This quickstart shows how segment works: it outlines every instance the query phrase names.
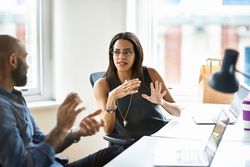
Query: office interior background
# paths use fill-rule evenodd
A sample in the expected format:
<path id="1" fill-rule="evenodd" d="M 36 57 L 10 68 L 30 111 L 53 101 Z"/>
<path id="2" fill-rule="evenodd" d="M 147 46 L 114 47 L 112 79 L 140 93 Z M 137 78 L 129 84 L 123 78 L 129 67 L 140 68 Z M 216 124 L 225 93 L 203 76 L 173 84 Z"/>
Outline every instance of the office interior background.
<path id="1" fill-rule="evenodd" d="M 29 80 L 27 86 L 20 88 L 23 92 L 33 115 L 44 132 L 48 132 L 55 124 L 57 107 L 69 92 L 78 92 L 82 98 L 87 108 L 80 116 L 76 123 L 84 116 L 98 108 L 92 90 L 89 80 L 89 75 L 93 72 L 106 70 L 108 63 L 108 50 L 109 42 L 116 33 L 124 31 L 131 31 L 139 37 L 144 50 L 144 65 L 153 67 L 159 71 L 177 102 L 198 102 L 198 83 L 200 68 L 207 58 L 223 58 L 224 48 L 233 48 L 240 52 L 237 68 L 246 73 L 250 74 L 250 0 L 104 0 L 7 0 L 0 0 L 0 33 L 14 35 L 25 43 L 29 54 L 28 61 L 30 68 L 28 74 Z M 84 138 L 77 144 L 66 150 L 63 154 L 69 157 L 71 161 L 80 158 L 108 145 L 102 138 L 103 132 L 101 131 L 96 135 Z M 240 82 L 250 85 L 250 81 L 239 77 Z"/>

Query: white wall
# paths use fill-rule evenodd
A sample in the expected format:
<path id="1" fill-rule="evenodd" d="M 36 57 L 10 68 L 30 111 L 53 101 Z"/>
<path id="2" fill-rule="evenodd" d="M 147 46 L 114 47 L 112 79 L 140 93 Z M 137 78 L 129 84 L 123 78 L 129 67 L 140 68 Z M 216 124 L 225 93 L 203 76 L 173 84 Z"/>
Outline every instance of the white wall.
<path id="1" fill-rule="evenodd" d="M 54 57 L 56 82 L 55 83 L 56 98 L 59 99 L 65 96 L 69 91 L 76 91 L 85 97 L 89 94 L 92 94 L 90 90 L 91 88 L 89 82 L 89 73 L 100 70 L 106 70 L 108 61 L 108 46 L 111 39 L 115 34 L 121 31 L 125 31 L 126 25 L 126 1 L 124 0 L 55 0 L 54 27 Z M 85 101 L 89 104 L 92 100 L 90 101 Z"/>
<path id="2" fill-rule="evenodd" d="M 54 37 L 53 63 L 55 83 L 55 98 L 58 100 L 62 100 L 70 91 L 78 92 L 82 98 L 88 109 L 79 116 L 81 117 L 97 109 L 96 102 L 94 98 L 91 86 L 89 82 L 89 76 L 91 72 L 106 70 L 108 63 L 108 47 L 111 39 L 117 32 L 125 31 L 126 27 L 126 0 L 54 0 L 54 19 L 53 17 L 54 28 L 53 39 Z M 94 152 L 101 148 L 106 147 L 107 143 L 102 139 L 103 132 L 101 132 L 96 135 L 82 139 L 80 143 L 76 144 L 64 152 L 63 154 L 68 156 L 72 161 Z M 34 116 L 43 131 L 48 132 L 55 124 L 56 109 L 50 110 L 32 110 Z"/>

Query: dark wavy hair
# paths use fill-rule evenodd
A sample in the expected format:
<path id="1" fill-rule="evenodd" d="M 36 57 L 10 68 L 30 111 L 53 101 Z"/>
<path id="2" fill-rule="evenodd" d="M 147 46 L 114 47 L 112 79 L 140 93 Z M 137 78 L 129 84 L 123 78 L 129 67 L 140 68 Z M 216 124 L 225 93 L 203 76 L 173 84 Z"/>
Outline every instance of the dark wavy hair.
<path id="1" fill-rule="evenodd" d="M 140 42 L 136 35 L 130 32 L 122 32 L 117 34 L 112 38 L 112 39 L 110 43 L 108 52 L 109 56 L 109 65 L 107 70 L 105 74 L 107 82 L 110 88 L 113 87 L 115 87 L 121 84 L 118 77 L 117 70 L 114 63 L 113 58 L 113 48 L 116 41 L 121 39 L 126 40 L 128 40 L 132 44 L 135 55 L 135 59 L 134 63 L 132 67 L 132 78 L 138 78 L 142 81 L 142 85 L 144 83 L 143 74 L 143 68 L 142 64 L 143 60 L 143 50 Z"/>

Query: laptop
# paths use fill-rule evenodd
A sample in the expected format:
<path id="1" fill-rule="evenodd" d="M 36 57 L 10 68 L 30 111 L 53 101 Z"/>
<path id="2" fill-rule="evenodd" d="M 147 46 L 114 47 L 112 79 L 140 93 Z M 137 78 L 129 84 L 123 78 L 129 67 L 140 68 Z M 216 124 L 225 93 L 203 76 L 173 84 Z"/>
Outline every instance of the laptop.
<path id="1" fill-rule="evenodd" d="M 235 124 L 237 121 L 240 114 L 242 110 L 242 103 L 244 98 L 248 95 L 249 91 L 250 91 L 248 87 L 243 85 L 240 85 L 239 90 L 234 94 L 234 98 L 229 108 L 227 109 L 222 109 L 225 110 L 228 114 L 230 119 L 229 124 Z M 220 111 L 209 111 L 205 110 L 207 111 L 198 111 L 192 112 L 192 117 L 195 123 L 198 124 L 215 124 L 217 117 L 218 119 L 218 113 L 219 115 Z"/>
<path id="2" fill-rule="evenodd" d="M 174 150 L 163 148 L 163 149 L 167 149 L 162 151 L 162 147 L 161 150 L 155 153 L 154 158 L 154 166 L 158 167 L 171 166 L 194 166 L 192 167 L 199 166 L 205 167 L 210 166 L 210 165 L 214 157 L 218 147 L 220 143 L 227 126 L 229 122 L 229 118 L 226 112 L 222 111 L 221 111 L 212 132 L 211 133 L 206 145 L 205 148 L 178 148 Z"/>

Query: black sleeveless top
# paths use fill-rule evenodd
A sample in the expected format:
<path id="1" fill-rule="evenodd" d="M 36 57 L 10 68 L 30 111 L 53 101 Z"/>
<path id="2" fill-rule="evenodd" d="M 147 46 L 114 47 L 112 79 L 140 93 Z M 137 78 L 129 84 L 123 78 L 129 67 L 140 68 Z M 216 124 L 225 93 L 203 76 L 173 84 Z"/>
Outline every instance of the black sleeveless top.
<path id="1" fill-rule="evenodd" d="M 137 139 L 145 135 L 150 135 L 157 131 L 166 124 L 168 123 L 168 122 L 161 112 L 160 105 L 154 104 L 147 100 L 140 95 L 145 94 L 150 95 L 150 84 L 152 80 L 151 79 L 148 72 L 146 67 L 144 67 L 143 70 L 143 75 L 145 83 L 144 87 L 140 88 L 138 93 L 132 95 L 132 99 L 129 110 L 128 109 L 129 104 L 131 96 L 131 95 L 122 98 L 117 100 L 116 105 L 117 105 L 116 116 L 115 128 L 118 134 L 124 136 L 132 137 Z M 127 122 L 127 126 L 124 126 L 123 121 L 124 121 L 123 116 Z M 111 82 L 111 91 L 115 88 L 113 84 Z M 125 118 L 125 116 L 127 112 L 127 116 Z"/>

